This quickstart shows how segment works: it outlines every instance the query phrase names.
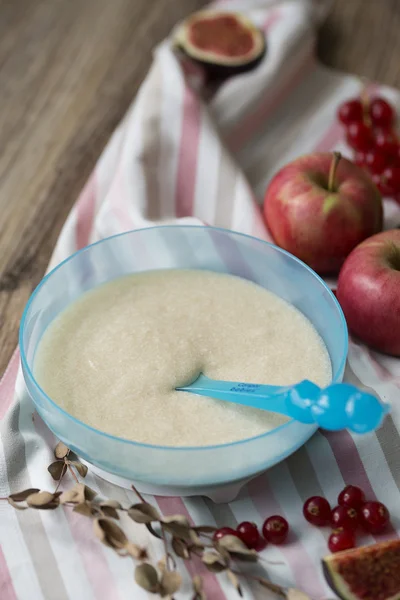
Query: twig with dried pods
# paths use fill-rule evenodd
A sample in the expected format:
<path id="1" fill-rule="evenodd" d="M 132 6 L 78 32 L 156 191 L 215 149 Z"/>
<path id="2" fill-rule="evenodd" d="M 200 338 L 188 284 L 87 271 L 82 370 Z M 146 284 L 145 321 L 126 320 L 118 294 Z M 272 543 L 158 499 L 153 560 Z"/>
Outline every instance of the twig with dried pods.
<path id="1" fill-rule="evenodd" d="M 249 550 L 238 537 L 228 535 L 218 540 L 212 538 L 215 528 L 207 525 L 201 526 L 192 525 L 185 515 L 162 516 L 155 507 L 145 501 L 138 491 L 132 486 L 140 501 L 129 507 L 124 507 L 116 500 L 99 498 L 96 492 L 78 480 L 78 475 L 84 479 L 88 470 L 61 441 L 54 450 L 55 461 L 49 465 L 48 471 L 58 484 L 53 492 L 43 491 L 36 488 L 31 488 L 10 495 L 7 500 L 17 510 L 33 509 L 50 510 L 62 507 L 66 507 L 93 521 L 93 531 L 100 542 L 112 549 L 121 557 L 129 557 L 136 562 L 134 577 L 137 584 L 149 592 L 171 600 L 182 584 L 182 578 L 178 570 L 176 557 L 185 561 L 190 561 L 197 556 L 211 573 L 225 573 L 239 595 L 243 595 L 240 579 L 252 579 L 278 597 L 290 600 L 310 600 L 303 592 L 290 588 L 283 588 L 262 577 L 239 571 L 236 563 L 255 563 L 261 558 L 255 550 Z M 150 534 L 158 538 L 164 546 L 165 556 L 157 565 L 151 564 L 146 549 L 131 541 L 117 522 L 120 518 L 120 513 L 124 513 L 135 522 L 146 526 Z M 202 578 L 196 574 L 192 580 L 192 600 L 206 600 Z M 61 482 L 68 471 L 76 481 L 72 488 L 60 491 Z"/>

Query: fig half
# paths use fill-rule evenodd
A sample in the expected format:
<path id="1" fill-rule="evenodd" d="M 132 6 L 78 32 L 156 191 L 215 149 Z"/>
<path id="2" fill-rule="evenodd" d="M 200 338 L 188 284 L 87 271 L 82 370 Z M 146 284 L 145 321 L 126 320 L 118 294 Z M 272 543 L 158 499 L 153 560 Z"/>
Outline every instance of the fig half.
<path id="1" fill-rule="evenodd" d="M 324 558 L 322 562 L 325 577 L 332 590 L 343 600 L 400 600 L 400 540 L 393 540 L 337 553 Z"/>
<path id="2" fill-rule="evenodd" d="M 174 40 L 177 47 L 193 60 L 205 67 L 208 73 L 213 75 L 227 76 L 247 71 L 253 69 L 263 58 L 266 48 L 265 35 L 255 25 L 244 16 L 238 13 L 219 12 L 207 10 L 194 13 L 179 25 L 175 33 Z"/>

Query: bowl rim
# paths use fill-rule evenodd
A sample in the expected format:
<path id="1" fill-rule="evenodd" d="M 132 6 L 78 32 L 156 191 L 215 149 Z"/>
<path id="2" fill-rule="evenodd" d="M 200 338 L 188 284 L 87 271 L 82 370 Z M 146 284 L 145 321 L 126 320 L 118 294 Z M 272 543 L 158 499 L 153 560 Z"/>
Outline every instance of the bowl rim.
<path id="1" fill-rule="evenodd" d="M 43 389 L 37 381 L 29 365 L 25 352 L 23 338 L 28 314 L 32 305 L 41 289 L 45 286 L 51 277 L 66 264 L 85 252 L 89 251 L 94 247 L 120 237 L 153 230 L 166 229 L 205 229 L 244 238 L 264 244 L 287 257 L 309 272 L 322 286 L 327 291 L 334 303 L 344 331 L 344 344 L 342 360 L 339 367 L 332 376 L 332 383 L 337 382 L 344 369 L 348 353 L 348 328 L 342 309 L 335 295 L 322 278 L 308 265 L 292 254 L 277 245 L 248 234 L 224 228 L 205 225 L 183 225 L 173 224 L 171 225 L 159 225 L 126 231 L 103 238 L 76 251 L 63 260 L 46 274 L 33 291 L 26 304 L 21 318 L 18 339 L 23 373 L 52 406 L 57 411 L 80 426 L 117 443 L 127 444 L 131 446 L 156 450 L 171 451 L 199 452 L 209 450 L 224 449 L 252 442 L 275 434 L 290 426 L 296 420 L 290 419 L 285 423 L 264 433 L 232 442 L 202 446 L 168 446 L 139 442 L 110 434 L 87 424 L 69 413 L 57 404 Z M 32 398 L 35 405 L 37 402 Z"/>

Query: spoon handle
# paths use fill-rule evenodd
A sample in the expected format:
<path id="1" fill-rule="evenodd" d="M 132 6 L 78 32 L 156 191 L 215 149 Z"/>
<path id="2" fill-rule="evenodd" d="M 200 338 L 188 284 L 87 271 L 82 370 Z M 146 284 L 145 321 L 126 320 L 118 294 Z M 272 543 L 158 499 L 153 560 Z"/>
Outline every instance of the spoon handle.
<path id="1" fill-rule="evenodd" d="M 332 430 L 349 429 L 357 433 L 364 433 L 376 429 L 389 411 L 389 406 L 373 395 L 363 392 L 353 385 L 345 383 L 336 383 L 322 389 L 315 384 L 307 380 L 301 382 L 291 387 L 266 385 L 213 380 L 201 374 L 198 379 L 190 385 L 176 389 L 183 391 L 227 401 L 255 408 L 283 414 L 300 422 L 310 424 L 315 423 L 325 429 Z"/>

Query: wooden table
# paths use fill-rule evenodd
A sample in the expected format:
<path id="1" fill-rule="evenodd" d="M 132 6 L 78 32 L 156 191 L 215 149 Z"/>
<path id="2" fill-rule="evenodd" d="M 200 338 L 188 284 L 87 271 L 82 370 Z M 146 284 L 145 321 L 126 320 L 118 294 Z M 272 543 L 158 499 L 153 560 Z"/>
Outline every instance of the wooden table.
<path id="1" fill-rule="evenodd" d="M 42 277 L 63 222 L 111 133 L 131 102 L 150 64 L 152 49 L 184 15 L 201 7 L 201 0 L 0 0 L 0 375 L 4 369 L 16 345 L 20 315 L 31 291 Z M 400 87 L 400 70 L 397 63 L 400 50 L 400 2 L 396 0 L 336 0 L 333 10 L 320 32 L 318 51 L 322 61 L 329 65 Z"/>

